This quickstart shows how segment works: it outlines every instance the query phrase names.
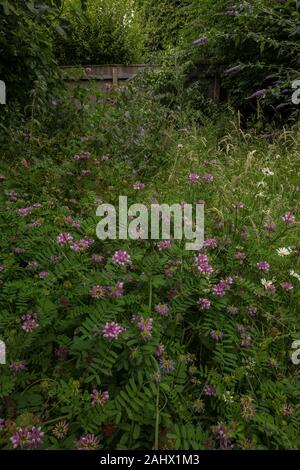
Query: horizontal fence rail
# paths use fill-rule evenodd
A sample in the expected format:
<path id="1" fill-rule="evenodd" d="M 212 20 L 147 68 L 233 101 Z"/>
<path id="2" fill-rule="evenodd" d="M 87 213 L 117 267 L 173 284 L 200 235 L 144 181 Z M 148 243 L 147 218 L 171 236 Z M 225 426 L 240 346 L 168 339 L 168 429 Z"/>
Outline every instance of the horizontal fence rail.
<path id="1" fill-rule="evenodd" d="M 127 65 L 115 64 L 109 64 L 107 65 L 68 66 L 64 66 L 60 67 L 63 79 L 71 89 L 77 87 L 89 88 L 92 81 L 93 88 L 99 91 L 107 91 L 113 88 L 121 88 L 125 85 L 127 81 L 132 79 L 142 72 L 159 69 L 158 65 L 134 64 Z M 220 79 L 222 66 L 203 62 L 191 73 L 191 78 L 199 81 L 204 94 L 209 98 L 218 101 L 222 99 L 221 81 Z"/>

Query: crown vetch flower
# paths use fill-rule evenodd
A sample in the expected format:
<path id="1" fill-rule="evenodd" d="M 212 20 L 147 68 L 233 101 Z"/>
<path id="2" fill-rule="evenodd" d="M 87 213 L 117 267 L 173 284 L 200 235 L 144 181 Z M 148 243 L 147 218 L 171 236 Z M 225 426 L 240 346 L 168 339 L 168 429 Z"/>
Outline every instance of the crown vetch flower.
<path id="1" fill-rule="evenodd" d="M 209 299 L 205 298 L 199 298 L 197 302 L 197 305 L 198 303 L 200 309 L 203 310 L 209 310 L 211 306 L 211 301 Z"/>
<path id="2" fill-rule="evenodd" d="M 155 304 L 155 309 L 156 313 L 157 313 L 162 316 L 166 316 L 168 314 L 169 310 L 169 306 L 166 304 L 157 304 L 156 306 Z"/>
<path id="3" fill-rule="evenodd" d="M 67 435 L 69 426 L 65 419 L 64 421 L 60 421 L 53 427 L 52 434 L 58 439 L 62 439 Z"/>
<path id="4" fill-rule="evenodd" d="M 97 389 L 93 389 L 91 395 L 92 406 L 93 405 L 99 405 L 103 406 L 109 399 L 109 392 L 107 391 L 98 391 Z"/>
<path id="5" fill-rule="evenodd" d="M 104 286 L 98 285 L 96 285 L 92 287 L 90 293 L 93 298 L 97 299 L 101 299 L 105 298 L 106 293 L 106 289 Z"/>
<path id="6" fill-rule="evenodd" d="M 103 337 L 111 341 L 117 339 L 118 339 L 119 335 L 126 331 L 122 326 L 115 322 L 107 322 L 104 326 L 102 332 L 103 333 Z"/>
<path id="7" fill-rule="evenodd" d="M 70 233 L 66 232 L 64 233 L 62 233 L 57 236 L 57 243 L 60 245 L 70 244 L 73 240 L 73 236 Z"/>
<path id="8" fill-rule="evenodd" d="M 112 257 L 112 259 L 114 263 L 120 266 L 124 266 L 131 263 L 130 256 L 127 252 L 122 250 L 117 250 Z"/>
<path id="9" fill-rule="evenodd" d="M 99 448 L 99 444 L 100 446 L 99 440 L 94 434 L 90 433 L 89 435 L 83 436 L 80 437 L 78 442 L 77 443 L 77 450 L 82 450 L 87 451 L 92 450 L 96 450 Z"/>

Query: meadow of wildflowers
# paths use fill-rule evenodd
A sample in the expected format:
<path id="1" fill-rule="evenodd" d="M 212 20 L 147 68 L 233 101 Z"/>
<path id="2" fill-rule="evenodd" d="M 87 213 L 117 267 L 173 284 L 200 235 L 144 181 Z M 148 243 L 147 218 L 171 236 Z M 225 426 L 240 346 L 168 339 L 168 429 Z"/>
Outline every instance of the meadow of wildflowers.
<path id="1" fill-rule="evenodd" d="M 3 150 L 1 165 L 1 192 L 0 337 L 6 344 L 7 364 L 0 366 L 0 445 L 3 449 L 297 449 L 300 445 L 299 366 L 291 362 L 292 342 L 300 338 L 299 305 L 300 295 L 299 206 L 300 132 L 297 124 L 269 139 L 240 129 L 233 113 L 228 112 L 197 124 L 183 109 L 170 110 L 148 91 L 129 87 L 123 95 L 100 99 L 98 105 L 74 110 L 75 118 L 70 120 L 62 104 L 52 109 L 44 129 L 29 120 L 20 127 L 13 146 L 7 145 Z M 185 251 L 184 241 L 98 240 L 96 236 L 96 207 L 102 201 L 116 205 L 120 194 L 127 195 L 130 202 L 205 203 L 205 244 L 199 252 Z"/>

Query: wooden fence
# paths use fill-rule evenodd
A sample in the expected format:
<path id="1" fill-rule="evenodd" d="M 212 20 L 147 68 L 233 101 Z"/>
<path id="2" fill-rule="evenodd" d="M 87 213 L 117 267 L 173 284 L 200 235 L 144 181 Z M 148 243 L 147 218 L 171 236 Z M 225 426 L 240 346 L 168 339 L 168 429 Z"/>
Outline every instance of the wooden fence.
<path id="1" fill-rule="evenodd" d="M 141 64 L 122 65 L 116 64 L 108 65 L 92 65 L 83 67 L 79 66 L 67 66 L 61 67 L 63 78 L 70 88 L 80 87 L 89 88 L 92 82 L 92 88 L 99 91 L 106 91 L 112 88 L 121 88 L 125 85 L 127 81 L 132 79 L 145 71 L 157 68 L 157 66 Z M 221 66 L 207 63 L 201 63 L 193 72 L 191 78 L 199 81 L 205 95 L 208 97 L 218 101 L 222 98 L 222 93 L 220 81 Z"/>

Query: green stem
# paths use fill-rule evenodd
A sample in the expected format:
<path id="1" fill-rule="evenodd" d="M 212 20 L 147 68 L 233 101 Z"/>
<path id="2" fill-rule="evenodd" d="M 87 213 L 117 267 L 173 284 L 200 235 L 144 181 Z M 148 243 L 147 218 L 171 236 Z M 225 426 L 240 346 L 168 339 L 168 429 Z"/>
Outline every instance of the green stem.
<path id="1" fill-rule="evenodd" d="M 150 277 L 149 292 L 149 307 L 150 311 L 152 307 L 152 286 L 153 288 L 152 284 L 152 280 Z"/>
<path id="2" fill-rule="evenodd" d="M 154 450 L 159 450 L 159 430 L 160 414 L 159 405 L 160 391 L 160 387 L 158 383 L 157 387 L 156 404 L 156 414 L 155 433 L 155 439 Z"/>

